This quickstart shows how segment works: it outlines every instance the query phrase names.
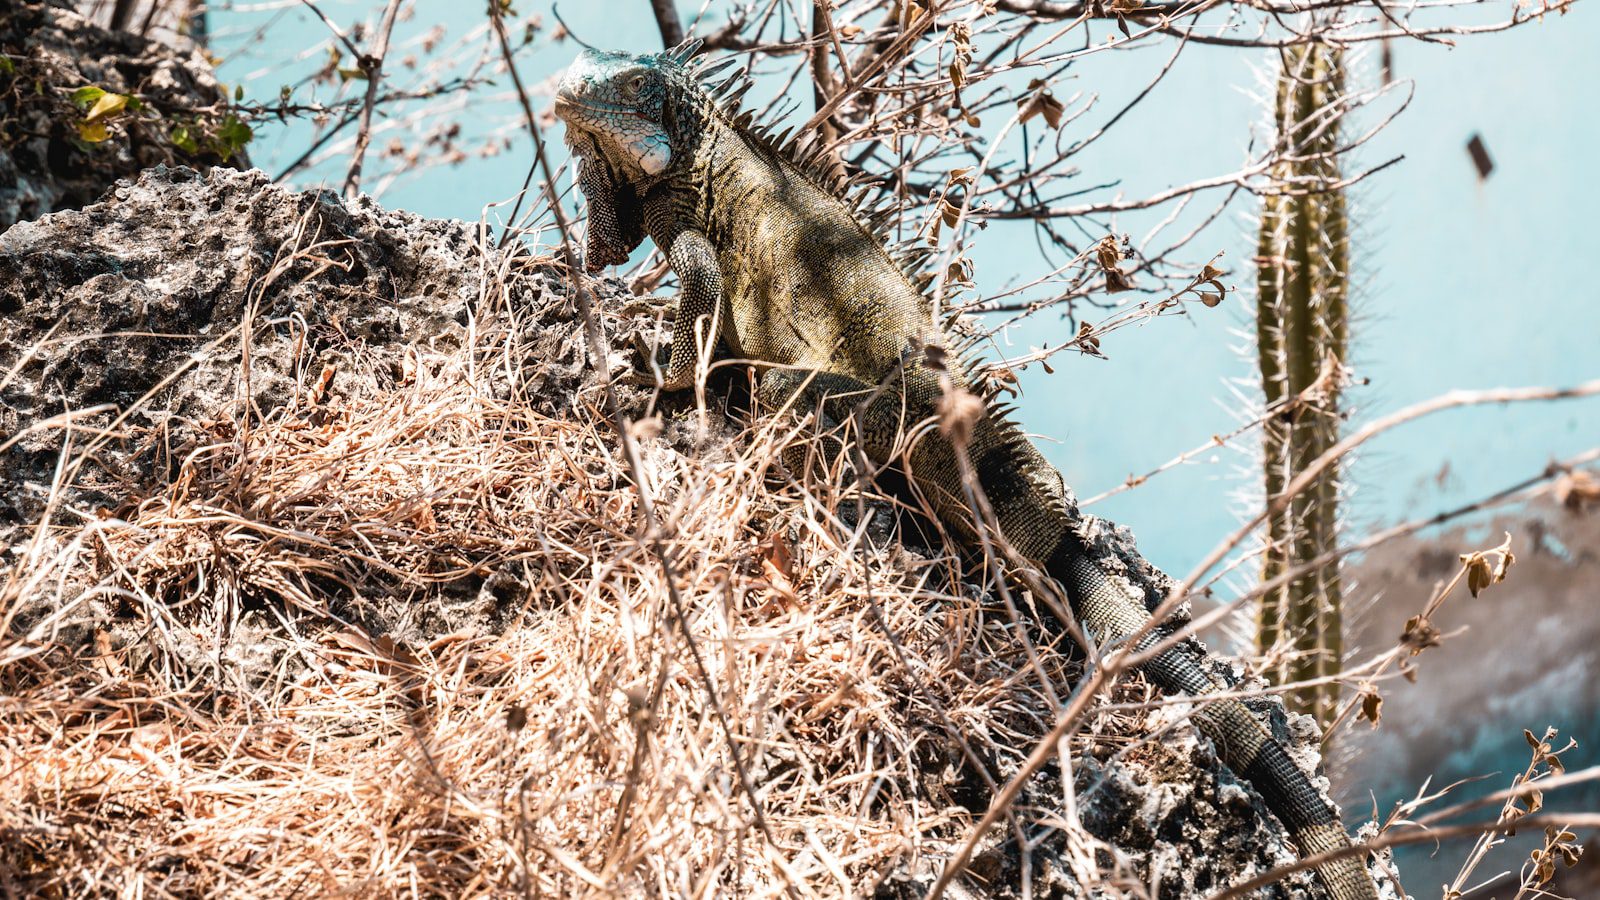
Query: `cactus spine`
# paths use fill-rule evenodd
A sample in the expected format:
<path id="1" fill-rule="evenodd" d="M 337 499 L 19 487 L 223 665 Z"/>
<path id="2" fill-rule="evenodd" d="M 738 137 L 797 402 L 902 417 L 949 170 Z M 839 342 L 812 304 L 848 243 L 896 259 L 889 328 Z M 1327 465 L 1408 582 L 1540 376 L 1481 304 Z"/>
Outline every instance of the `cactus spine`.
<path id="1" fill-rule="evenodd" d="M 1259 232 L 1257 330 L 1260 375 L 1268 417 L 1264 430 L 1264 484 L 1267 503 L 1277 502 L 1289 482 L 1338 440 L 1342 364 L 1346 357 L 1349 283 L 1349 239 L 1338 157 L 1345 77 L 1341 51 L 1309 44 L 1284 51 L 1273 110 L 1282 159 L 1272 173 L 1273 189 L 1264 200 Z M 1342 658 L 1342 586 L 1336 561 L 1288 582 L 1262 597 L 1258 637 L 1262 653 L 1292 649 L 1268 674 L 1280 684 L 1338 674 Z M 1338 536 L 1339 474 L 1331 468 L 1269 520 L 1263 578 L 1268 581 L 1335 548 Z M 1303 687 L 1286 697 L 1292 708 L 1313 714 L 1326 725 L 1337 708 L 1338 684 Z"/>

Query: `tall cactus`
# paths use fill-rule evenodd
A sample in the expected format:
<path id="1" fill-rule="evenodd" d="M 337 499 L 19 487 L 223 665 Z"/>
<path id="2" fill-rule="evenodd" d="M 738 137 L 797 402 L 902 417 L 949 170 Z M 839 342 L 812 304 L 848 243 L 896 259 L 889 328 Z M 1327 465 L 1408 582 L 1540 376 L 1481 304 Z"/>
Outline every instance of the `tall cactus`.
<path id="1" fill-rule="evenodd" d="M 1277 83 L 1274 112 L 1282 160 L 1273 171 L 1273 191 L 1265 198 L 1259 233 L 1257 329 L 1260 374 L 1269 416 L 1264 427 L 1264 477 L 1267 503 L 1279 501 L 1286 485 L 1338 439 L 1342 364 L 1346 358 L 1349 282 L 1349 238 L 1338 158 L 1345 77 L 1342 52 L 1324 46 L 1306 45 L 1285 50 Z M 1341 581 L 1338 563 L 1331 563 L 1276 588 L 1262 598 L 1258 638 L 1263 653 L 1290 649 L 1269 674 L 1279 684 L 1337 675 L 1343 654 Z M 1263 577 L 1267 582 L 1335 548 L 1338 537 L 1339 469 L 1329 467 L 1312 487 L 1294 497 L 1269 521 Z M 1287 697 L 1291 707 L 1329 722 L 1339 701 L 1337 684 L 1299 688 Z"/>

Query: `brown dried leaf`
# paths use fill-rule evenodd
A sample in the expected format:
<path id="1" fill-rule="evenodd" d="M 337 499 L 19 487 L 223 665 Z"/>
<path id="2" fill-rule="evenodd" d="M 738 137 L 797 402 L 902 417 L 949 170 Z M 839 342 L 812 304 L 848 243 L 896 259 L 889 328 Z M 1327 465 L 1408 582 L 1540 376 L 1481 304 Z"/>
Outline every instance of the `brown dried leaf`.
<path id="1" fill-rule="evenodd" d="M 782 533 L 774 531 L 763 544 L 763 566 L 769 566 L 785 579 L 792 579 L 793 575 L 792 562 L 792 554 Z"/>
<path id="2" fill-rule="evenodd" d="M 1563 844 L 1556 847 L 1556 851 L 1561 854 L 1564 864 L 1568 869 L 1576 866 L 1580 860 L 1583 848 L 1571 845 Z"/>
<path id="3" fill-rule="evenodd" d="M 1442 634 L 1425 616 L 1417 615 L 1409 618 L 1405 624 L 1400 638 L 1402 645 L 1408 648 L 1411 656 L 1415 656 L 1423 650 L 1440 645 Z"/>
<path id="4" fill-rule="evenodd" d="M 947 197 L 941 200 L 941 218 L 945 226 L 954 228 L 960 220 L 961 214 L 961 206 L 953 202 Z"/>
<path id="5" fill-rule="evenodd" d="M 317 379 L 312 388 L 310 400 L 312 405 L 320 405 L 325 398 L 336 372 L 336 367 L 332 364 L 325 364 L 320 371 Z M 409 374 L 403 370 L 402 384 L 410 383 L 415 377 L 415 371 L 413 367 Z M 408 352 L 404 360 L 408 363 L 412 361 L 412 355 Z"/>
<path id="6" fill-rule="evenodd" d="M 1047 124 L 1052 128 L 1059 128 L 1065 111 L 1064 105 L 1052 95 L 1050 91 L 1043 87 L 1043 83 L 1036 79 L 1029 83 L 1030 94 L 1017 102 L 1021 108 L 1018 122 L 1025 123 L 1036 116 L 1043 116 Z"/>
<path id="7" fill-rule="evenodd" d="M 945 392 L 938 405 L 939 425 L 941 431 L 951 442 L 959 447 L 964 447 L 969 443 L 973 426 L 983 414 L 984 408 L 983 402 L 976 396 L 959 387 L 953 387 Z"/>
<path id="8" fill-rule="evenodd" d="M 1361 695 L 1361 709 L 1357 717 L 1371 722 L 1374 728 L 1378 725 L 1381 718 L 1381 710 L 1383 702 L 1383 698 L 1375 689 L 1369 688 Z"/>
<path id="9" fill-rule="evenodd" d="M 1106 289 L 1108 293 L 1116 293 L 1133 289 L 1134 285 L 1132 281 L 1120 268 L 1120 262 L 1123 256 L 1122 248 L 1115 235 L 1108 235 L 1097 244 L 1095 252 L 1097 264 L 1106 278 Z"/>
<path id="10" fill-rule="evenodd" d="M 1048 92 L 1041 94 L 1041 111 L 1048 125 L 1053 129 L 1060 127 L 1065 110 L 1064 105 Z"/>
<path id="11" fill-rule="evenodd" d="M 1554 878 L 1555 870 L 1554 855 L 1537 848 L 1530 853 L 1530 859 L 1535 865 L 1535 880 L 1536 886 L 1542 887 Z"/>
<path id="12" fill-rule="evenodd" d="M 1094 334 L 1094 327 L 1087 322 L 1081 322 L 1077 333 L 1074 339 L 1082 351 L 1096 357 L 1106 358 L 1100 349 L 1100 342 Z"/>
<path id="13" fill-rule="evenodd" d="M 1534 736 L 1530 730 L 1524 728 L 1524 733 L 1525 739 L 1534 752 L 1534 760 L 1536 763 L 1544 760 L 1551 750 L 1551 744 L 1546 741 Z M 1550 736 L 1548 731 L 1546 737 Z"/>
<path id="14" fill-rule="evenodd" d="M 1462 554 L 1460 558 L 1467 570 L 1467 581 L 1469 590 L 1472 596 L 1476 597 L 1493 582 L 1493 569 L 1490 563 L 1482 552 L 1474 552 L 1469 554 Z"/>

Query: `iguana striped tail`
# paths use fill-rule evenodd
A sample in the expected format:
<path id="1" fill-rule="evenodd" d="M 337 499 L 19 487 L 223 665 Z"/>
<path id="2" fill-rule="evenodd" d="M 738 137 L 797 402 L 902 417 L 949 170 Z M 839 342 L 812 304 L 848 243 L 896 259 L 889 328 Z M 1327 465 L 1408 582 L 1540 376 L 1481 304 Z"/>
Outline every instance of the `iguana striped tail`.
<path id="1" fill-rule="evenodd" d="M 1223 762 L 1238 775 L 1251 782 L 1288 831 L 1303 858 L 1351 845 L 1337 816 L 1262 723 L 1237 699 L 1223 699 L 1200 703 L 1191 720 L 1214 743 Z M 1047 563 L 1048 573 L 1068 588 L 1074 610 L 1082 625 L 1101 639 L 1132 634 L 1151 618 L 1143 606 L 1118 589 L 1086 554 L 1076 537 L 1068 536 Z M 1181 647 L 1170 648 L 1140 668 L 1162 691 L 1203 697 L 1219 687 Z M 1317 866 L 1318 874 L 1334 900 L 1376 900 L 1377 891 L 1360 854 Z M 1160 640 L 1163 635 L 1154 631 L 1146 641 L 1147 645 Z"/>

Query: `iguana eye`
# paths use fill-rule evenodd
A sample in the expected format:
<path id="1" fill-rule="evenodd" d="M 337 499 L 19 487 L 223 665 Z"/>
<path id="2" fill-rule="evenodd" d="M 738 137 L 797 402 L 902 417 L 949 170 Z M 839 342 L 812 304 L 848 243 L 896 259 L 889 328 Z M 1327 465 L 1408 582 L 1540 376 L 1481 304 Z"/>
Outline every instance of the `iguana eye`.
<path id="1" fill-rule="evenodd" d="M 646 80 L 645 76 L 641 74 L 634 77 L 629 83 L 630 92 L 636 93 L 644 87 Z"/>

